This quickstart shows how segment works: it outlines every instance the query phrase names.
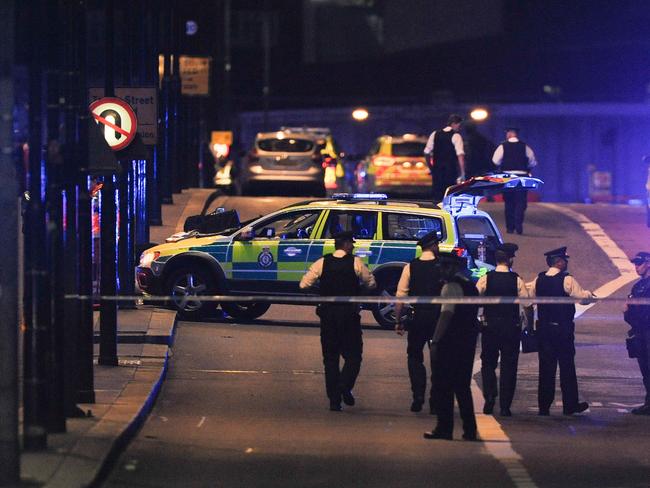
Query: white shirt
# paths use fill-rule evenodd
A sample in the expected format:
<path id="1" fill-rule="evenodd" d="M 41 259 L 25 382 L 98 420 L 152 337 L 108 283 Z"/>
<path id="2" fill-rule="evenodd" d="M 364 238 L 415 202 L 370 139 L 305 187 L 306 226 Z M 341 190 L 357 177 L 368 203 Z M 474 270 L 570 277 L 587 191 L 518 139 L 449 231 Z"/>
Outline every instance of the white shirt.
<path id="1" fill-rule="evenodd" d="M 464 146 L 462 136 L 456 132 L 452 137 L 451 141 L 454 146 L 455 150 L 457 156 L 464 155 Z M 433 153 L 434 145 L 434 140 L 436 132 L 437 131 L 433 131 L 430 135 L 424 149 L 424 154 L 428 156 Z M 450 125 L 443 129 L 444 132 L 449 132 L 453 130 Z"/>
<path id="2" fill-rule="evenodd" d="M 525 283 L 518 275 L 517 280 L 517 285 L 518 297 L 522 297 L 526 298 L 529 297 L 529 293 Z M 477 289 L 480 295 L 485 295 L 486 290 L 487 286 L 487 275 L 482 275 L 479 279 L 476 284 Z M 510 268 L 506 265 L 498 264 L 495 270 L 497 272 L 504 273 L 511 272 Z"/>
<path id="3" fill-rule="evenodd" d="M 397 297 L 403 297 L 409 295 L 410 287 L 410 264 L 406 264 L 403 269 L 398 284 L 396 294 Z M 425 261 L 435 260 L 436 258 L 433 252 L 429 250 L 424 250 L 419 258 L 420 260 Z"/>
<path id="4" fill-rule="evenodd" d="M 570 297 L 587 299 L 594 297 L 593 292 L 586 290 L 584 290 L 573 276 L 569 275 L 564 278 L 563 287 L 565 292 Z M 537 277 L 533 281 L 528 283 L 527 286 L 530 297 L 536 297 L 536 287 Z M 559 269 L 551 266 L 545 274 L 547 276 L 554 276 L 561 272 Z"/>
<path id="5" fill-rule="evenodd" d="M 312 264 L 301 280 L 299 285 L 300 289 L 307 289 L 313 286 L 318 280 L 322 274 L 323 268 L 324 258 L 322 257 Z M 359 278 L 363 286 L 368 289 L 372 289 L 376 288 L 376 282 L 374 276 L 368 269 L 361 259 L 355 256 L 354 259 L 354 269 L 355 273 Z M 333 257 L 341 258 L 347 255 L 346 251 L 339 249 L 333 252 Z"/>
<path id="6" fill-rule="evenodd" d="M 496 149 L 493 155 L 492 160 L 495 165 L 500 168 L 503 160 L 503 155 L 504 151 L 503 144 L 499 144 Z M 537 162 L 534 153 L 530 147 L 526 144 L 526 156 L 528 160 L 528 168 L 530 169 L 536 166 Z M 516 137 L 512 137 L 507 139 L 508 142 L 519 142 L 519 139 Z M 517 171 L 510 171 L 513 173 L 517 173 Z"/>

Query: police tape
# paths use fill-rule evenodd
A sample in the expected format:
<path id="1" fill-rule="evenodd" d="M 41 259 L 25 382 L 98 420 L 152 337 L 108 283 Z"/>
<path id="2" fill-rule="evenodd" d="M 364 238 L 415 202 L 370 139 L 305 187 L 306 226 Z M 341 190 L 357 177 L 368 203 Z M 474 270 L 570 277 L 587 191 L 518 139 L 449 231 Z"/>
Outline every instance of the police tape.
<path id="1" fill-rule="evenodd" d="M 311 305 L 326 303 L 341 304 L 351 303 L 362 304 L 375 304 L 398 303 L 417 305 L 457 304 L 466 305 L 505 305 L 509 304 L 526 306 L 552 304 L 562 304 L 566 305 L 577 304 L 585 305 L 597 303 L 605 303 L 631 305 L 650 305 L 650 298 L 605 297 L 601 298 L 597 297 L 587 299 L 570 297 L 517 297 L 505 296 L 445 297 L 411 296 L 397 297 L 390 295 L 335 296 L 285 295 L 188 295 L 166 296 L 142 295 L 86 295 L 66 294 L 63 298 L 71 300 L 116 302 L 125 301 L 140 301 L 152 303 L 161 302 L 230 302 L 245 303 L 249 302 L 260 303 Z"/>

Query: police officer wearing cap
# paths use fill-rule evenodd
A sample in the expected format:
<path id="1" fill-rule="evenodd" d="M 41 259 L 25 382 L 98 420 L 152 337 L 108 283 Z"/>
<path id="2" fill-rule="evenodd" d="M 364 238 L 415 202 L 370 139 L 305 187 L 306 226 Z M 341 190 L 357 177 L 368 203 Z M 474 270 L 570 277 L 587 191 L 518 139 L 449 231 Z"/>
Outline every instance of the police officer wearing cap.
<path id="1" fill-rule="evenodd" d="M 625 320 L 632 328 L 629 334 L 638 340 L 638 355 L 637 359 L 642 376 L 644 385 L 646 392 L 644 404 L 642 406 L 632 409 L 631 413 L 638 415 L 650 415 L 650 305 L 627 305 L 624 315 Z M 650 252 L 639 252 L 631 261 L 635 266 L 637 274 L 642 278 L 634 284 L 629 297 L 632 298 L 650 298 Z"/>
<path id="2" fill-rule="evenodd" d="M 482 377 L 483 394 L 485 400 L 483 414 L 492 414 L 496 398 L 499 395 L 500 416 L 512 416 L 510 409 L 515 393 L 521 329 L 519 305 L 507 304 L 484 305 L 486 324 L 482 331 L 481 343 Z M 511 269 L 518 246 L 512 243 L 504 243 L 495 251 L 496 269 L 481 277 L 476 285 L 480 295 L 504 297 L 529 297 L 525 282 Z M 498 389 L 495 371 L 500 357 L 500 376 Z"/>
<path id="3" fill-rule="evenodd" d="M 354 406 L 355 400 L 352 391 L 360 370 L 362 358 L 362 334 L 358 304 L 346 304 L 322 303 L 317 309 L 321 324 L 321 342 L 325 374 L 326 392 L 330 402 L 330 411 L 341 411 L 341 398 L 347 406 Z M 308 289 L 320 281 L 320 296 L 355 296 L 360 294 L 362 288 L 373 289 L 377 286 L 374 277 L 362 261 L 353 255 L 354 237 L 352 231 L 345 231 L 334 235 L 335 252 L 322 257 L 313 263 L 300 282 L 300 289 Z M 341 355 L 344 360 L 343 369 L 338 368 Z"/>
<path id="4" fill-rule="evenodd" d="M 452 439 L 454 418 L 453 409 L 455 396 L 458 405 L 463 426 L 463 439 L 472 441 L 477 440 L 477 428 L 470 385 L 478 330 L 477 316 L 478 305 L 446 303 L 441 306 L 440 313 L 431 342 L 432 369 L 434 393 L 437 415 L 437 423 L 434 430 L 424 433 L 424 439 Z M 446 298 L 474 297 L 479 295 L 475 285 L 466 275 L 467 263 L 466 259 L 450 256 L 440 256 L 441 275 L 444 283 L 439 296 Z"/>
<path id="5" fill-rule="evenodd" d="M 436 130 L 431 133 L 425 146 L 424 154 L 432 176 L 432 194 L 434 203 L 442 201 L 447 187 L 454 185 L 459 180 L 465 180 L 465 154 L 462 136 L 459 132 L 463 118 L 459 115 L 453 114 L 448 117 L 448 125 L 441 130 Z"/>
<path id="6" fill-rule="evenodd" d="M 508 173 L 519 175 L 528 175 L 537 164 L 534 153 L 530 147 L 518 138 L 519 129 L 515 127 L 508 127 L 506 130 L 506 140 L 497 146 L 492 158 L 493 162 L 499 170 Z M 503 192 L 503 196 L 505 207 L 505 216 L 507 233 L 511 233 L 515 231 L 519 234 L 523 233 L 524 214 L 527 207 L 527 192 L 523 190 Z"/>
<path id="7" fill-rule="evenodd" d="M 431 339 L 440 311 L 440 305 L 414 304 L 414 314 L 408 326 L 407 343 L 407 361 L 413 399 L 410 408 L 412 412 L 420 412 L 424 403 L 426 384 L 426 369 L 424 365 L 424 347 Z M 422 237 L 416 244 L 422 248 L 421 256 L 413 260 L 403 268 L 396 292 L 396 297 L 413 296 L 439 296 L 443 284 L 441 280 L 440 269 L 437 258 L 439 253 L 438 243 L 440 238 L 437 231 L 431 231 Z M 395 306 L 396 323 L 395 330 L 400 335 L 404 335 L 405 325 L 402 316 L 403 304 L 398 302 Z M 435 413 L 435 405 L 432 388 L 430 393 L 429 404 L 431 413 Z"/>
<path id="8" fill-rule="evenodd" d="M 588 402 L 579 402 L 577 379 L 574 359 L 575 357 L 574 317 L 576 310 L 575 304 L 537 304 L 538 315 L 537 334 L 539 341 L 539 368 L 538 399 L 539 415 L 548 416 L 554 399 L 556 371 L 559 364 L 563 407 L 563 414 L 570 415 L 583 412 L 589 408 Z M 535 280 L 528 285 L 530 295 L 540 297 L 571 297 L 587 300 L 594 297 L 593 293 L 582 288 L 574 277 L 567 272 L 569 257 L 566 253 L 566 247 L 561 247 L 545 253 L 548 270 L 540 273 Z"/>

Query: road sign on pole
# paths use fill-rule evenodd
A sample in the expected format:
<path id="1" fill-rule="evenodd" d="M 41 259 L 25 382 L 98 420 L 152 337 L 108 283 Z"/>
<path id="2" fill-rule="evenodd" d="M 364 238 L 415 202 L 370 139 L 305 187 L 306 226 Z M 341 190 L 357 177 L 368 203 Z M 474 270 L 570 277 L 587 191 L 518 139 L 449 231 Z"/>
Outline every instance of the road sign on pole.
<path id="1" fill-rule="evenodd" d="M 113 97 L 105 97 L 94 102 L 89 106 L 95 121 L 102 127 L 105 139 L 110 147 L 113 151 L 118 151 L 128 146 L 133 140 L 137 132 L 137 119 L 133 110 L 129 104 L 121 99 Z"/>

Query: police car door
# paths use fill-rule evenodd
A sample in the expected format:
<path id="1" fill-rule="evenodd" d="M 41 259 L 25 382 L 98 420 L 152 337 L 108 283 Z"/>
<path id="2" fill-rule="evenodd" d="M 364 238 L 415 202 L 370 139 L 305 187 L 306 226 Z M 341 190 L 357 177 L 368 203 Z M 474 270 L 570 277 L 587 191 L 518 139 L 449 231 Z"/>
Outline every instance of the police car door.
<path id="1" fill-rule="evenodd" d="M 299 282 L 306 269 L 306 260 L 311 242 L 311 236 L 321 211 L 317 209 L 287 211 L 273 215 L 256 223 L 249 229 L 247 238 L 233 241 L 232 248 L 232 278 L 229 285 L 233 291 L 246 291 L 274 293 L 297 292 Z"/>
<path id="2" fill-rule="evenodd" d="M 377 221 L 378 215 L 376 211 L 368 210 L 338 210 L 330 209 L 324 219 L 324 225 L 320 227 L 319 239 L 315 240 L 310 250 L 307 262 L 312 263 L 322 256 L 334 252 L 334 235 L 343 231 L 352 231 L 355 239 L 354 255 L 358 257 L 372 270 L 376 265 L 380 252 L 381 244 L 377 242 Z"/>

